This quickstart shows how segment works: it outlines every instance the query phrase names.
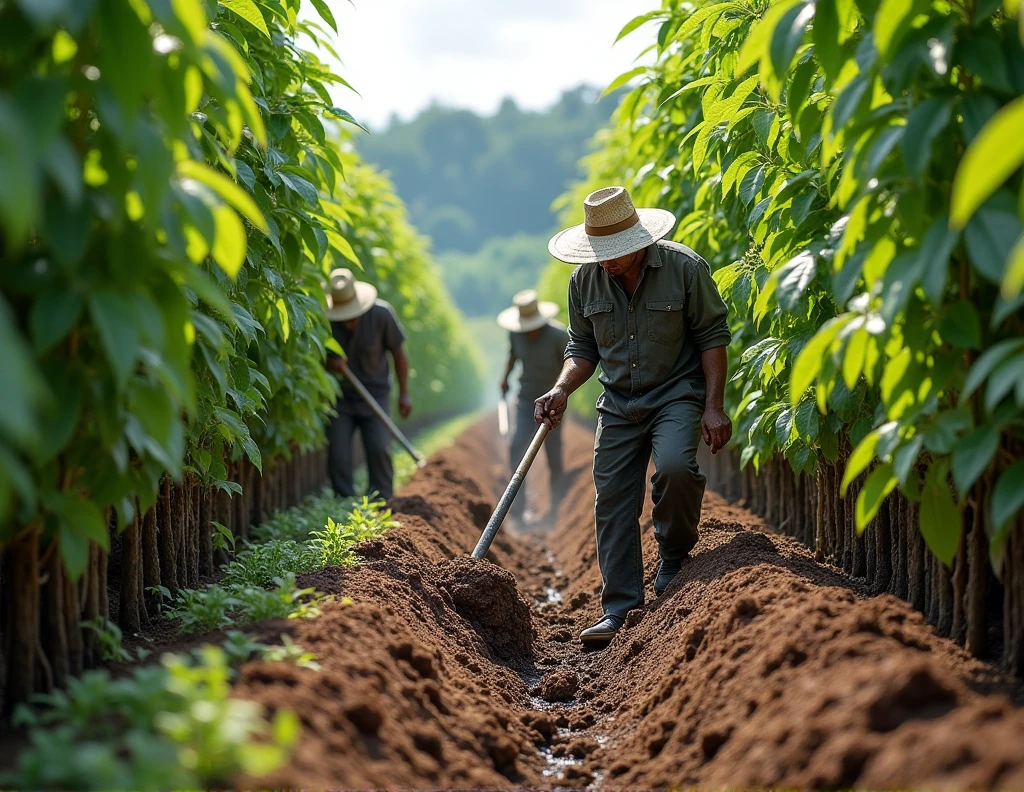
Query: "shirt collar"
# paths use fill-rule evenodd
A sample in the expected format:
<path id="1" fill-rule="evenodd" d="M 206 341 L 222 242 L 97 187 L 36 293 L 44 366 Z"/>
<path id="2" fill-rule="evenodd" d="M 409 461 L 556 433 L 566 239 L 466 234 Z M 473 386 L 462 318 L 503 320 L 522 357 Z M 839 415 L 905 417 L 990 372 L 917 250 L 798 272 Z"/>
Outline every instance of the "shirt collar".
<path id="1" fill-rule="evenodd" d="M 661 267 L 663 263 L 657 243 L 656 242 L 647 247 L 647 256 L 644 265 L 657 268 Z"/>

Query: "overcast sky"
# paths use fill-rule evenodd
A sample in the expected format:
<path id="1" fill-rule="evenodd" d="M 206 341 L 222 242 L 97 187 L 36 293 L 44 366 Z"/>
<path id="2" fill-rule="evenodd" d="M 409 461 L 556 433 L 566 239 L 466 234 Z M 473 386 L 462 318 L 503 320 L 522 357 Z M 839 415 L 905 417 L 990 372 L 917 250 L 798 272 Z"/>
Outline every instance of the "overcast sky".
<path id="1" fill-rule="evenodd" d="M 618 74 L 631 68 L 634 57 L 652 40 L 656 29 L 651 24 L 613 47 L 614 38 L 627 20 L 660 6 L 658 0 L 353 0 L 327 0 L 341 29 L 335 44 L 343 62 L 339 71 L 363 96 L 339 89 L 334 97 L 338 104 L 372 127 L 383 127 L 393 112 L 407 119 L 435 100 L 448 105 L 492 113 L 505 96 L 512 96 L 522 107 L 537 109 L 553 103 L 563 90 L 585 82 L 604 87 Z"/>

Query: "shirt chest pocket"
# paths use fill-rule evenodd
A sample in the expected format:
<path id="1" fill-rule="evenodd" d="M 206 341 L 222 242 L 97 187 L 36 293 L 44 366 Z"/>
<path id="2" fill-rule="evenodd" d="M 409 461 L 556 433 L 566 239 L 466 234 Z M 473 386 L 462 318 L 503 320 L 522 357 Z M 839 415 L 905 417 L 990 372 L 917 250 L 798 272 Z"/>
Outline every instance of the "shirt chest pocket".
<path id="1" fill-rule="evenodd" d="M 672 344 L 678 342 L 683 333 L 684 325 L 684 302 L 681 296 L 672 298 L 647 300 L 647 312 L 648 334 L 651 341 L 661 344 Z"/>
<path id="2" fill-rule="evenodd" d="M 592 325 L 596 342 L 599 346 L 610 347 L 614 341 L 614 318 L 612 301 L 594 301 L 585 305 L 583 311 L 584 317 L 589 319 Z"/>

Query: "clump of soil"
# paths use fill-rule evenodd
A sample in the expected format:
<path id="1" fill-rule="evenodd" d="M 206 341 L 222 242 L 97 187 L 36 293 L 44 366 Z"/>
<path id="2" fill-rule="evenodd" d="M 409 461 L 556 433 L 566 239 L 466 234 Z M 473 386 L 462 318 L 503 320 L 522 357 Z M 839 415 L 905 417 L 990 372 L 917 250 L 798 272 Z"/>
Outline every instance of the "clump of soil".
<path id="1" fill-rule="evenodd" d="M 440 583 L 449 594 L 458 613 L 470 622 L 496 656 L 506 661 L 520 664 L 531 656 L 533 632 L 530 607 L 519 591 L 514 577 L 508 572 L 483 559 L 460 557 L 449 562 L 440 569 Z"/>
<path id="2" fill-rule="evenodd" d="M 541 685 L 540 694 L 543 699 L 551 703 L 568 701 L 575 697 L 578 687 L 578 677 L 572 670 L 560 670 L 548 674 L 544 679 Z"/>

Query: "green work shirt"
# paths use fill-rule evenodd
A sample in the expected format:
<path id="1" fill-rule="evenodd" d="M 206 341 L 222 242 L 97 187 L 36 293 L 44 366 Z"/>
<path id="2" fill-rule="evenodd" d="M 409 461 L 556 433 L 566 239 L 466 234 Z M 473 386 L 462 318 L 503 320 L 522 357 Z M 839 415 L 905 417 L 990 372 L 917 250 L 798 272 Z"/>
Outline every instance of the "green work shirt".
<path id="1" fill-rule="evenodd" d="M 727 308 L 711 276 L 708 264 L 692 250 L 675 242 L 660 241 L 647 248 L 644 269 L 632 299 L 620 284 L 598 264 L 581 265 L 571 276 L 568 293 L 569 339 L 564 358 L 577 357 L 599 364 L 605 392 L 598 406 L 639 420 L 644 411 L 705 389 L 701 354 L 704 350 L 729 344 L 731 336 L 727 321 Z"/>
<path id="2" fill-rule="evenodd" d="M 529 402 L 532 411 L 532 402 L 552 388 L 560 373 L 564 358 L 568 337 L 565 327 L 556 321 L 551 321 L 540 329 L 536 339 L 531 340 L 528 333 L 518 332 L 510 332 L 510 358 L 521 363 L 519 398 L 521 403 Z"/>

